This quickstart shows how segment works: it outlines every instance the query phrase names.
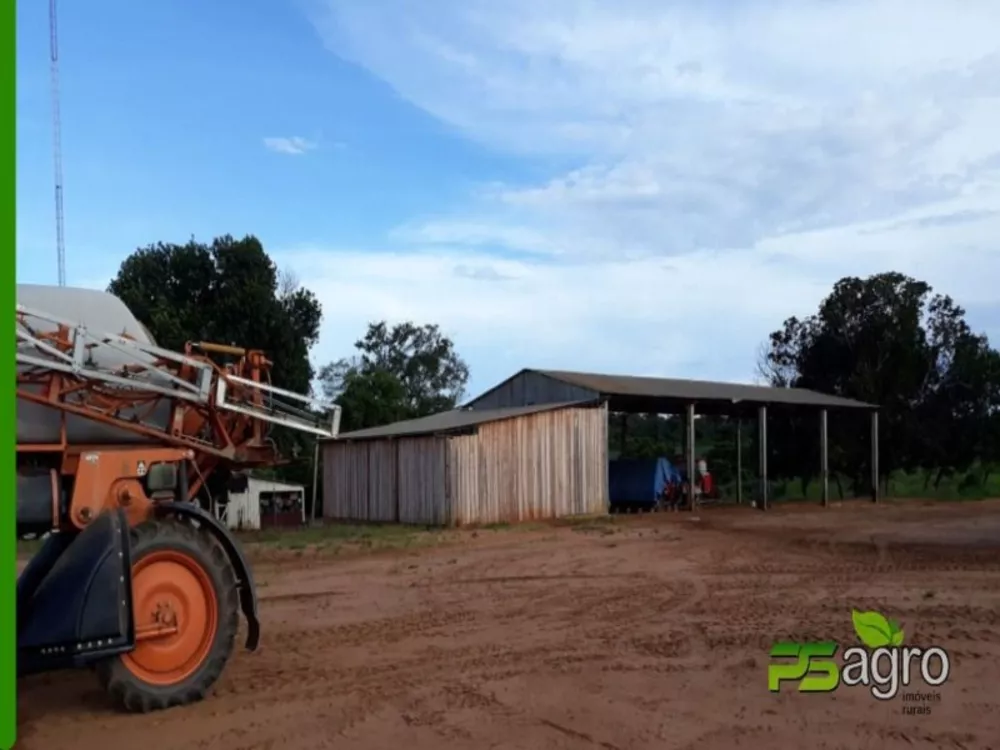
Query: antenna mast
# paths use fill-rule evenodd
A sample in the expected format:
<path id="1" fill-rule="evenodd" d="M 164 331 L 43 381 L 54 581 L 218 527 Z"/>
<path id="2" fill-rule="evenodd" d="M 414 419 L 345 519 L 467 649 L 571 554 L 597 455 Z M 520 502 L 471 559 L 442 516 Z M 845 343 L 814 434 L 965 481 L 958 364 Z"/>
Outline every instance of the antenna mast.
<path id="1" fill-rule="evenodd" d="M 53 134 L 54 178 L 57 262 L 58 266 L 58 284 L 61 288 L 66 285 L 63 203 L 63 188 L 61 142 L 61 128 L 57 25 L 57 0 L 50 0 L 49 7 L 51 83 Z"/>

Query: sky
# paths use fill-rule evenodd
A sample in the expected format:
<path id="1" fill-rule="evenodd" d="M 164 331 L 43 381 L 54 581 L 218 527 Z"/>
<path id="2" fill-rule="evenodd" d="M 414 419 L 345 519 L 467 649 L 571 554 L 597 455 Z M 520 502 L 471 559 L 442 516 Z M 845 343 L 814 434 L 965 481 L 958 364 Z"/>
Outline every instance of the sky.
<path id="1" fill-rule="evenodd" d="M 965 306 L 972 326 L 1000 344 L 1000 4 L 993 0 L 615 0 L 433 0 L 91 0 L 60 5 L 59 34 L 67 277 L 69 285 L 104 288 L 130 251 L 152 243 L 255 234 L 277 264 L 317 294 L 325 314 L 315 364 L 347 356 L 369 320 L 438 323 L 471 367 L 470 396 L 524 367 L 750 382 L 762 341 L 790 315 L 809 315 L 840 277 L 896 270 L 927 281 Z M 56 283 L 47 3 L 18 2 L 18 280 L 25 283 Z"/>

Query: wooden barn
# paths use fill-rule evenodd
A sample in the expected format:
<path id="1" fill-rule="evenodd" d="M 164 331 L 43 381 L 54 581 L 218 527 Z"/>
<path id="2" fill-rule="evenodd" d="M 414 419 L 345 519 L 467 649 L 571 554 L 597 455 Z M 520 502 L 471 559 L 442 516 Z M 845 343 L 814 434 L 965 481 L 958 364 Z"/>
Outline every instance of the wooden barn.
<path id="1" fill-rule="evenodd" d="M 323 516 L 331 519 L 437 525 L 485 524 L 603 513 L 607 510 L 607 408 L 602 401 L 591 400 L 491 409 L 461 409 L 379 427 L 346 433 L 323 444 Z"/>

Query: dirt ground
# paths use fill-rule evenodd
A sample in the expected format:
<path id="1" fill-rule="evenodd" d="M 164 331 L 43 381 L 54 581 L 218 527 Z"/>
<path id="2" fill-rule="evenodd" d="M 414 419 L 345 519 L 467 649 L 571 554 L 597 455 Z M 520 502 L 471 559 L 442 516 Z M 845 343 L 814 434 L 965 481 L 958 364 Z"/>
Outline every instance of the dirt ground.
<path id="1" fill-rule="evenodd" d="M 572 748 L 609 750 L 689 748 L 1000 748 L 1000 501 L 930 505 L 848 503 L 822 508 L 787 507 L 766 513 L 740 508 L 645 516 L 542 528 L 458 532 L 434 547 L 355 554 L 267 548 L 251 550 L 260 587 L 263 643 L 258 653 L 237 653 L 212 696 L 200 704 L 144 717 L 111 712 L 89 672 L 34 677 L 19 684 L 19 749 L 38 750 L 130 748 L 134 750 L 355 748 L 408 750 Z M 879 702 L 863 687 L 842 686 L 832 694 L 769 693 L 766 676 L 769 649 L 775 640 L 833 640 L 855 646 L 851 609 L 875 609 L 902 622 L 908 644 L 944 647 L 951 657 L 951 677 L 937 689 L 914 684 L 909 689 L 940 693 L 924 715 L 906 715 L 902 698 Z"/>

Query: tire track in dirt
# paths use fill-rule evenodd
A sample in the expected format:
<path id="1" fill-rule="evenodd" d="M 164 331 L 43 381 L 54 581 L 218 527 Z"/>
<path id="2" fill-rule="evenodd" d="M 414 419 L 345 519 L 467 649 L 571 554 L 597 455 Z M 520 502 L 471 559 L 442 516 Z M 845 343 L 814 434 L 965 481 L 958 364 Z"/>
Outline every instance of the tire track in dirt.
<path id="1" fill-rule="evenodd" d="M 342 596 L 345 594 L 340 591 L 320 591 L 318 592 L 290 593 L 266 593 L 259 595 L 258 601 L 262 603 L 269 602 L 288 602 L 293 603 L 310 602 Z"/>

